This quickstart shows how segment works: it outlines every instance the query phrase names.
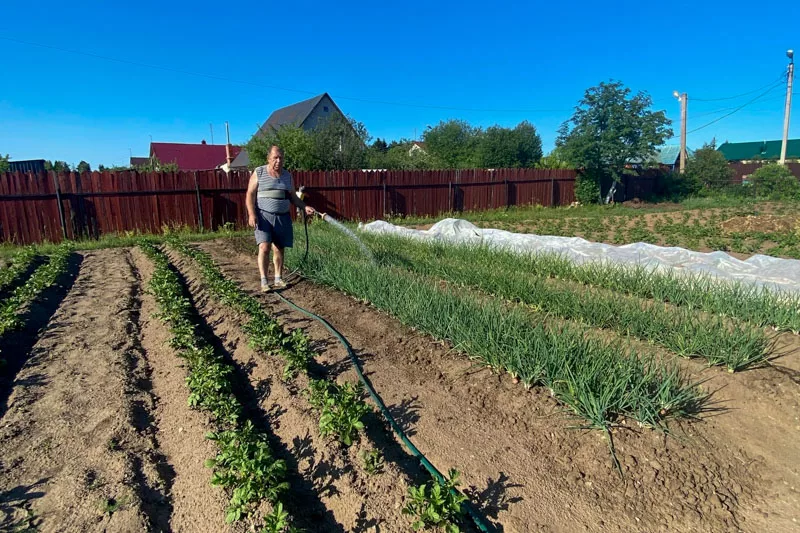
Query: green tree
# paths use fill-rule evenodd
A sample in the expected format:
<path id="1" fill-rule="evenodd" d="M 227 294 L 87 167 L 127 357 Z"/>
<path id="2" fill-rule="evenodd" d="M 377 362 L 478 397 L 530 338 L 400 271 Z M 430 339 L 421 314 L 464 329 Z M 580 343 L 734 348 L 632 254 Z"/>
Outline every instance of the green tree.
<path id="1" fill-rule="evenodd" d="M 461 120 L 450 120 L 441 122 L 433 127 L 429 126 L 423 133 L 423 137 L 428 153 L 437 163 L 437 168 L 473 168 L 477 166 L 478 160 L 477 150 L 481 133 L 480 129 L 471 126 L 468 122 Z"/>
<path id="2" fill-rule="evenodd" d="M 551 151 L 551 152 L 540 159 L 536 164 L 536 168 L 549 169 L 560 169 L 575 168 L 566 159 L 563 154 L 563 150 L 557 147 Z"/>
<path id="3" fill-rule="evenodd" d="M 71 168 L 69 164 L 63 161 L 59 161 L 57 160 L 53 161 L 45 161 L 45 171 L 66 172 L 70 172 Z"/>
<path id="4" fill-rule="evenodd" d="M 0 155 L 0 172 L 8 172 L 10 168 L 10 166 L 9 161 L 10 157 L 7 153 L 5 156 Z"/>
<path id="5" fill-rule="evenodd" d="M 372 149 L 378 152 L 385 153 L 388 151 L 389 147 L 385 140 L 378 137 L 371 146 L 371 150 Z"/>
<path id="6" fill-rule="evenodd" d="M 321 125 L 313 130 L 312 135 L 315 156 L 319 163 L 321 169 L 328 170 L 359 169 L 367 167 L 367 144 L 370 138 L 365 126 L 349 117 L 344 117 L 338 114 L 332 116 Z"/>
<path id="7" fill-rule="evenodd" d="M 542 146 L 541 139 L 534 126 L 527 121 L 523 121 L 513 129 L 501 127 L 496 125 L 488 128 L 478 136 L 478 166 L 485 168 L 518 168 L 533 167 L 542 158 Z"/>
<path id="8" fill-rule="evenodd" d="M 319 169 L 320 165 L 315 155 L 313 138 L 310 133 L 295 125 L 291 124 L 283 126 L 277 130 L 271 130 L 255 136 L 245 146 L 249 156 L 251 169 L 266 164 L 270 147 L 276 144 L 283 149 L 285 158 L 284 165 L 288 168 L 294 170 L 312 170 Z"/>
<path id="9" fill-rule="evenodd" d="M 775 163 L 770 163 L 759 168 L 750 176 L 750 180 L 757 194 L 774 200 L 791 199 L 800 199 L 800 180 L 785 166 Z"/>
<path id="10" fill-rule="evenodd" d="M 565 159 L 584 171 L 579 177 L 576 192 L 580 190 L 583 197 L 578 197 L 581 202 L 598 201 L 602 177 L 609 177 L 614 183 L 621 180 L 627 162 L 634 160 L 648 160 L 657 147 L 672 135 L 671 123 L 663 111 L 651 111 L 652 99 L 643 91 L 631 97 L 631 91 L 620 82 L 610 81 L 587 89 L 573 116 L 560 127 L 556 144 L 563 152 Z"/>
<path id="11" fill-rule="evenodd" d="M 86 172 L 91 172 L 91 168 L 90 164 L 85 161 L 82 160 L 76 167 L 76 171 L 81 173 Z"/>
<path id="12" fill-rule="evenodd" d="M 695 151 L 687 160 L 684 177 L 685 186 L 692 192 L 698 192 L 701 188 L 716 189 L 729 186 L 733 171 L 722 153 L 715 149 L 714 144 L 704 144 L 701 148 Z"/>

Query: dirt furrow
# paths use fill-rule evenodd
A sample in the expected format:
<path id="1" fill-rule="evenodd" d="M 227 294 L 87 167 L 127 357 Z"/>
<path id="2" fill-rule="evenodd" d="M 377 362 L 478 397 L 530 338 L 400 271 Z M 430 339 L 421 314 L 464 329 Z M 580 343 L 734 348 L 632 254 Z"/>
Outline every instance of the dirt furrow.
<path id="1" fill-rule="evenodd" d="M 610 460 L 608 445 L 600 432 L 569 429 L 574 423 L 541 387 L 527 391 L 507 377 L 494 375 L 425 335 L 409 330 L 387 315 L 334 291 L 304 281 L 283 293 L 293 301 L 328 318 L 353 344 L 378 392 L 405 423 L 417 445 L 442 470 L 453 467 L 460 469 L 485 513 L 506 531 L 760 531 L 761 525 L 753 512 L 771 509 L 762 492 L 771 482 L 761 474 L 765 458 L 753 455 L 712 419 L 676 427 L 672 437 L 635 426 L 614 431 L 615 444 L 625 476 L 619 477 Z M 254 257 L 239 254 L 224 242 L 203 244 L 227 273 L 255 294 L 258 289 L 258 278 L 254 273 Z M 318 342 L 331 343 L 328 333 L 297 315 L 269 294 L 264 301 L 286 321 L 302 324 Z M 342 360 L 345 354 L 332 349 L 325 353 Z M 780 520 L 778 530 L 790 527 L 791 522 Z"/>
<path id="2" fill-rule="evenodd" d="M 370 417 L 366 436 L 346 450 L 339 443 L 320 438 L 317 418 L 300 392 L 304 385 L 304 376 L 298 377 L 297 386 L 285 383 L 281 379 L 284 363 L 277 358 L 260 356 L 249 347 L 241 329 L 242 319 L 217 302 L 204 288 L 194 265 L 172 252 L 171 259 L 185 278 L 195 305 L 213 335 L 210 342 L 220 341 L 219 348 L 227 353 L 239 373 L 240 387 L 245 405 L 250 407 L 249 416 L 259 421 L 262 428 L 272 434 L 275 449 L 296 475 L 290 476 L 291 492 L 288 511 L 301 520 L 300 525 L 307 531 L 409 531 L 410 519 L 401 513 L 409 481 L 420 482 L 424 479 L 417 463 L 408 457 L 386 433 L 377 415 Z M 385 472 L 372 476 L 367 475 L 360 464 L 360 452 L 377 447 L 386 457 Z"/>
<path id="3" fill-rule="evenodd" d="M 170 480 L 170 500 L 172 508 L 168 530 L 204 533 L 231 531 L 231 527 L 225 524 L 223 515 L 228 501 L 223 491 L 210 484 L 212 471 L 204 466 L 205 461 L 216 454 L 215 444 L 205 438 L 205 433 L 213 429 L 211 421 L 205 413 L 190 408 L 187 403 L 188 391 L 185 385 L 186 371 L 183 362 L 168 345 L 171 334 L 154 315 L 157 311 L 157 304 L 149 293 L 143 293 L 140 316 L 143 357 L 148 362 L 149 371 L 147 377 L 154 400 L 154 406 L 151 411 L 152 425 L 159 428 L 159 454 L 165 459 L 160 463 L 165 471 L 164 477 Z M 132 254 L 134 270 L 141 279 L 142 286 L 146 287 L 152 274 L 152 264 L 139 250 L 133 249 Z"/>
<path id="4" fill-rule="evenodd" d="M 123 249 L 84 253 L 77 279 L 32 349 L 27 362 L 17 375 L 0 432 L 0 456 L 2 460 L 2 527 L 36 527 L 40 531 L 165 531 L 170 511 L 167 480 L 162 474 L 164 464 L 159 458 L 157 429 L 150 425 L 151 396 L 146 386 L 147 367 L 141 358 L 139 321 L 140 288 Z"/>

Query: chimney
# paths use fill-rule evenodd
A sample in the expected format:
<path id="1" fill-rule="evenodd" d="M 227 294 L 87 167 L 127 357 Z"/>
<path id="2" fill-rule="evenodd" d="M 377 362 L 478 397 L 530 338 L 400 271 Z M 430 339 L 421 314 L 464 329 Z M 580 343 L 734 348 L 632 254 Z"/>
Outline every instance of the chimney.
<path id="1" fill-rule="evenodd" d="M 207 144 L 205 139 L 204 138 L 201 142 L 202 145 L 206 145 Z"/>

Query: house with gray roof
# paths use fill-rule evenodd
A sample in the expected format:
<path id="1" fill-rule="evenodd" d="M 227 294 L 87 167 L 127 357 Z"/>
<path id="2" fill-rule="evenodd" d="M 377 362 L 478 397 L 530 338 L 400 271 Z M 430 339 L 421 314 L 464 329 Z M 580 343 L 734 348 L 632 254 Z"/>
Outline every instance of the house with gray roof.
<path id="1" fill-rule="evenodd" d="M 286 125 L 294 125 L 306 131 L 310 131 L 321 125 L 332 116 L 338 115 L 345 119 L 345 116 L 327 92 L 312 98 L 275 110 L 263 124 L 255 135 L 264 135 L 271 131 L 276 131 Z M 250 166 L 250 160 L 246 150 L 242 150 L 232 162 L 231 168 L 245 168 Z"/>

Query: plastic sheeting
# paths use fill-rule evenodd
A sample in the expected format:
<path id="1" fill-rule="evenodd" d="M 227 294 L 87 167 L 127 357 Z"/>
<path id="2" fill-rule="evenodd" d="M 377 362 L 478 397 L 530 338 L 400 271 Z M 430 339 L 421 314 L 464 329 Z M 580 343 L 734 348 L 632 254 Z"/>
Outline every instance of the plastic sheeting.
<path id="1" fill-rule="evenodd" d="M 593 242 L 577 237 L 546 236 L 531 234 L 521 234 L 495 229 L 482 229 L 464 220 L 448 218 L 440 221 L 428 230 L 417 230 L 393 225 L 381 220 L 358 226 L 360 230 L 372 233 L 397 235 L 417 239 L 496 247 L 520 253 L 555 253 L 579 263 L 604 261 L 622 264 L 639 265 L 658 270 L 672 269 L 688 274 L 709 275 L 722 280 L 734 281 L 791 292 L 800 292 L 800 261 L 760 255 L 754 255 L 746 260 L 740 260 L 724 252 L 703 253 L 676 247 L 662 247 L 641 242 L 619 246 Z"/>

